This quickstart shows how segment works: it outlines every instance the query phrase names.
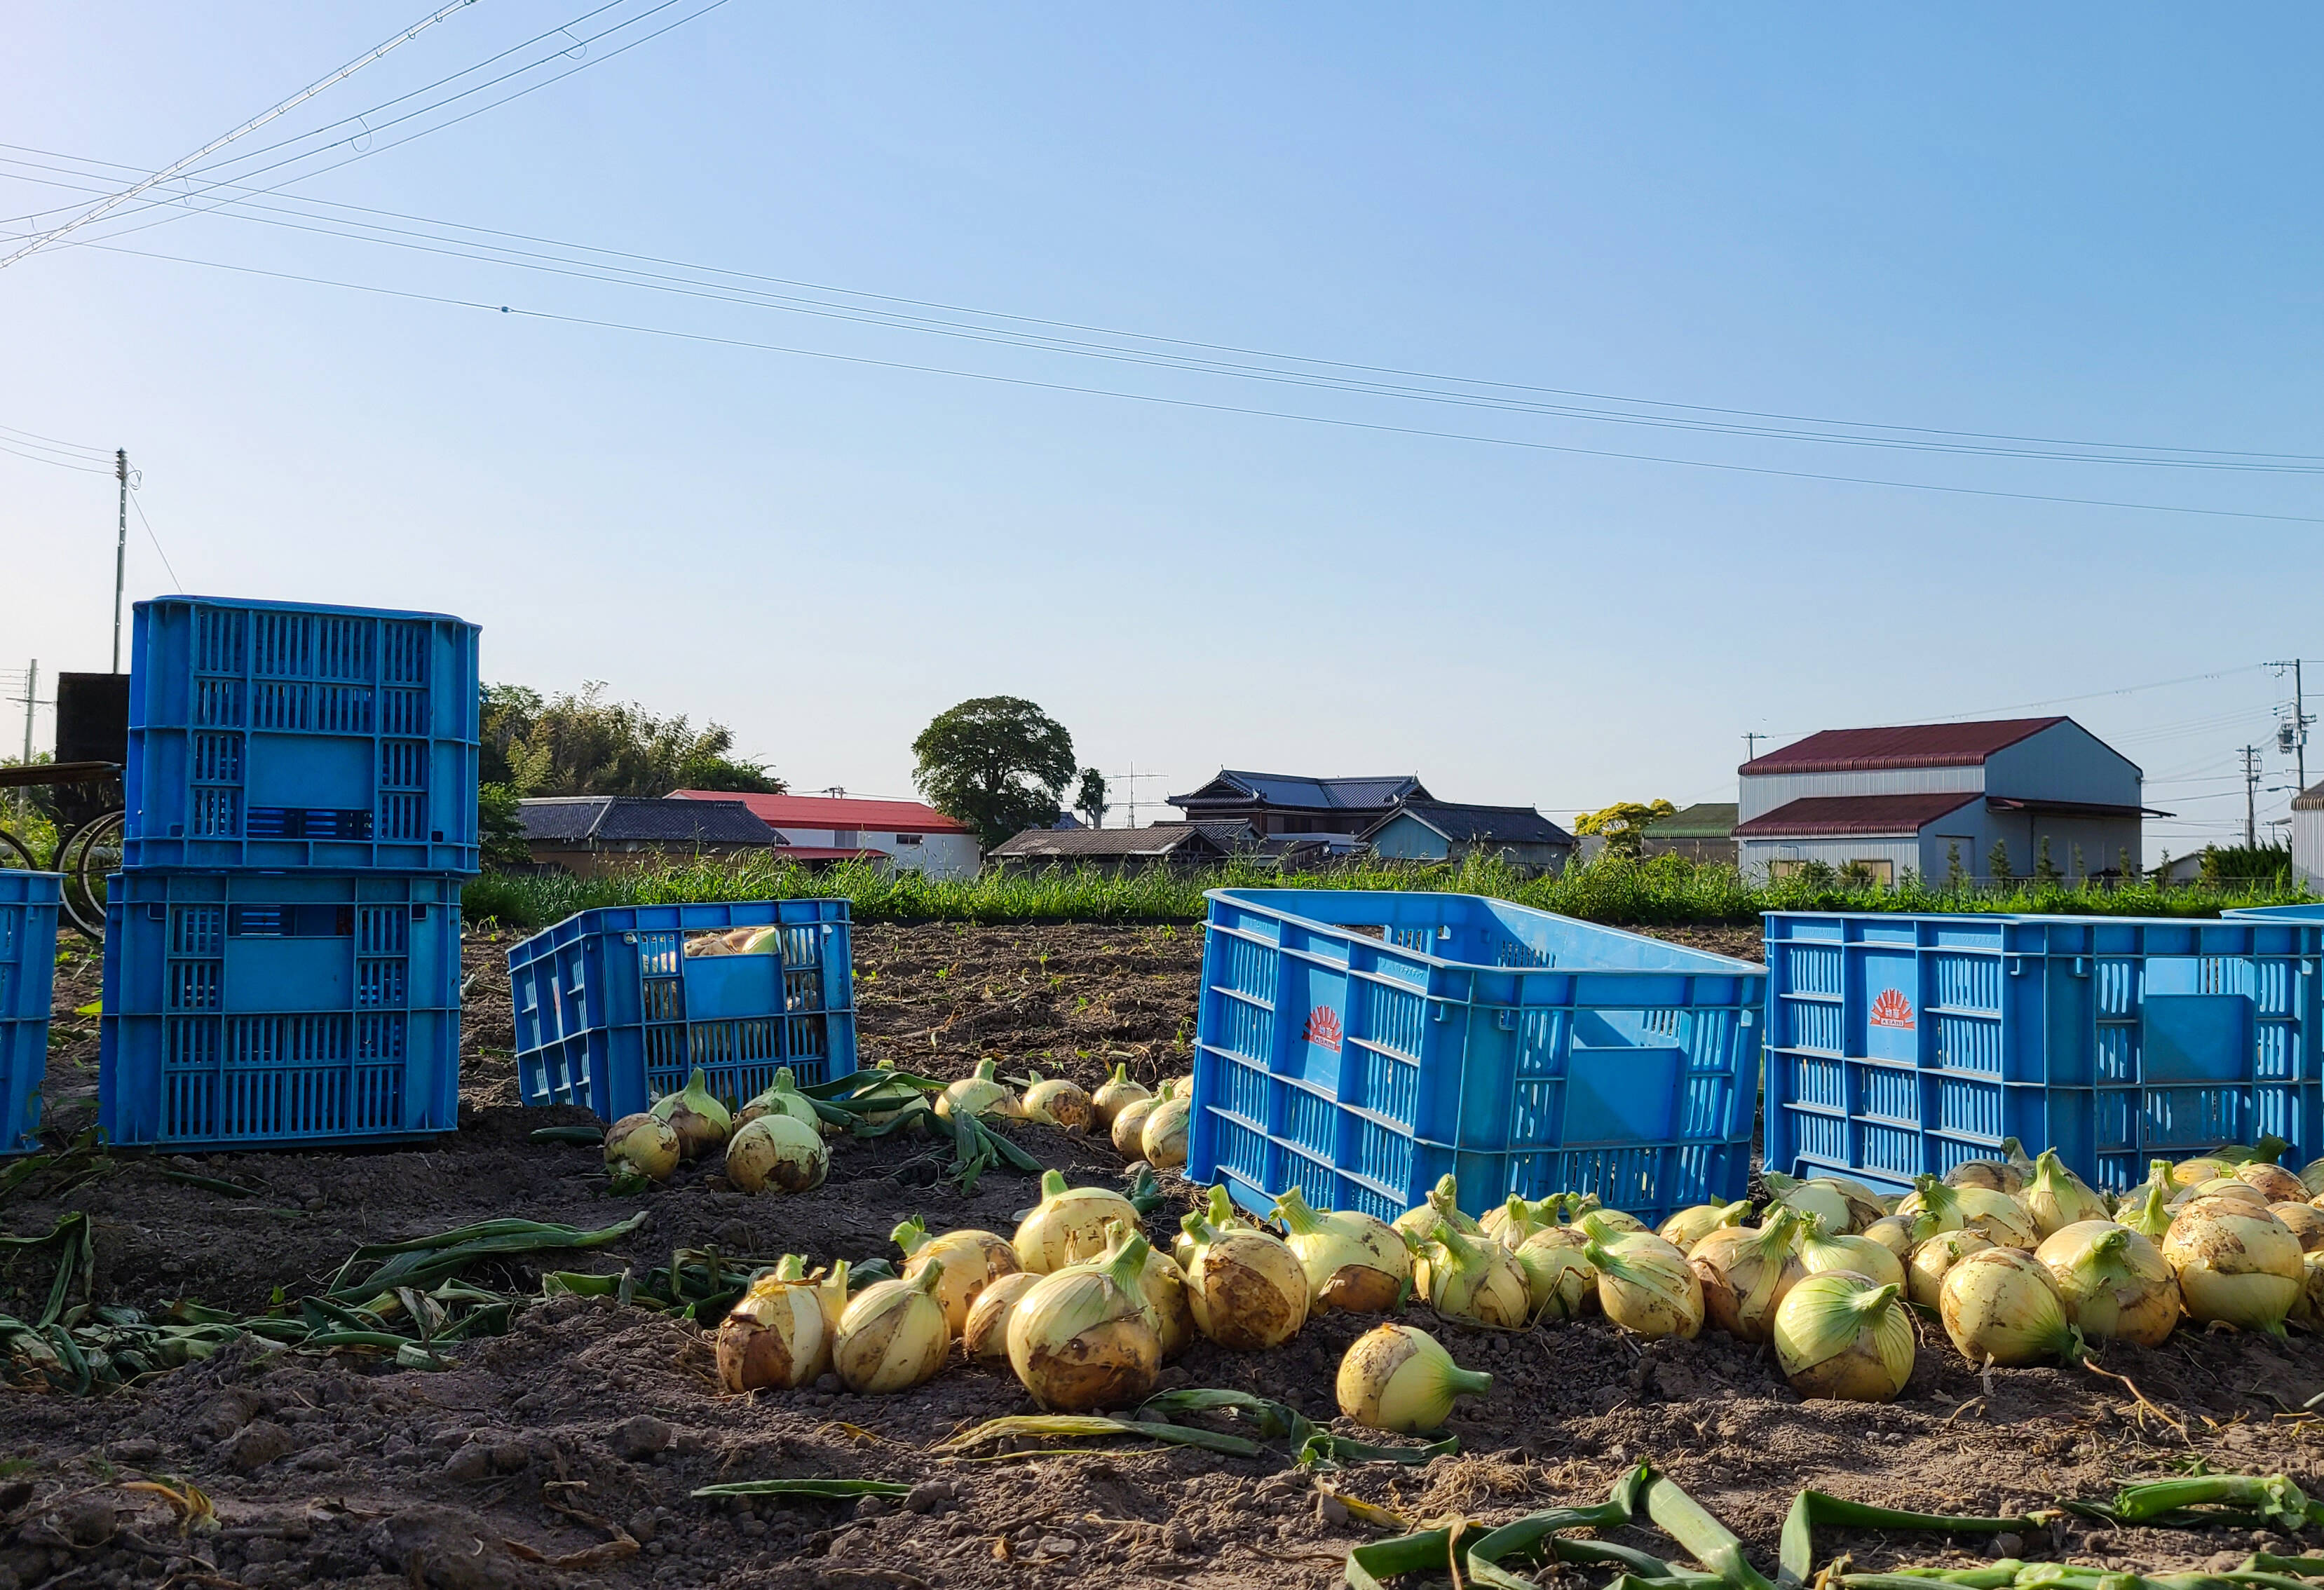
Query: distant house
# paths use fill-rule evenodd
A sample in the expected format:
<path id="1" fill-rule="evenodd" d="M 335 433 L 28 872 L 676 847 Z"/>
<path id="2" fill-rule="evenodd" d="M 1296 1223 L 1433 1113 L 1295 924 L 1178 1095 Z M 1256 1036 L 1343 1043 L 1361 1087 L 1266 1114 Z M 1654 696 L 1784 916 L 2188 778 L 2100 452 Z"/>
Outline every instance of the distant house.
<path id="1" fill-rule="evenodd" d="M 679 803 L 652 798 L 595 796 L 523 800 L 519 806 L 526 846 L 533 864 L 582 876 L 695 858 L 765 855 L 776 849 L 777 835 L 734 798 Z"/>
<path id="2" fill-rule="evenodd" d="M 2311 892 L 2324 892 L 2324 781 L 2320 781 L 2297 795 L 2292 803 L 2291 830 L 2294 882 Z"/>
<path id="3" fill-rule="evenodd" d="M 1240 820 L 1261 837 L 1318 834 L 1360 835 L 1401 801 L 1434 800 L 1415 776 L 1322 778 L 1224 770 L 1190 794 L 1168 796 L 1167 803 L 1179 809 L 1189 821 Z"/>
<path id="4" fill-rule="evenodd" d="M 2113 874 L 2126 855 L 2135 864 L 2143 851 L 2143 817 L 2169 815 L 2143 808 L 2141 770 L 2067 716 L 1824 731 L 1743 764 L 1738 770 L 1738 864 L 1751 878 L 1777 877 L 1813 863 L 1859 869 L 1890 884 L 1910 872 L 1941 883 L 1955 866 L 1973 879 L 1996 874 L 1990 858 L 1998 846 L 2013 877 L 2032 876 L 2045 852 L 2061 876 Z"/>
<path id="5" fill-rule="evenodd" d="M 1677 854 L 1695 861 L 1734 864 L 1738 852 L 1734 832 L 1739 818 L 1737 803 L 1703 802 L 1689 806 L 1648 825 L 1643 837 L 1642 855 Z"/>
<path id="6" fill-rule="evenodd" d="M 1366 830 L 1362 837 L 1377 856 L 1393 860 L 1456 862 L 1474 857 L 1497 858 L 1534 871 L 1560 871 L 1574 852 L 1575 837 L 1531 807 L 1481 806 L 1415 800 L 1401 802 Z"/>
<path id="7" fill-rule="evenodd" d="M 1054 865 L 1115 873 L 1162 866 L 1188 869 L 1221 864 L 1238 853 L 1256 851 L 1260 841 L 1248 823 L 1157 823 L 1146 827 L 1031 829 L 1019 834 L 990 851 L 987 859 L 1006 869 L 1030 870 Z"/>
<path id="8" fill-rule="evenodd" d="M 681 790 L 671 800 L 741 802 L 774 832 L 782 855 L 809 863 L 867 855 L 883 857 L 898 871 L 918 872 L 936 879 L 972 878 L 981 869 L 981 846 L 973 828 L 918 801 L 841 796 L 742 794 Z"/>

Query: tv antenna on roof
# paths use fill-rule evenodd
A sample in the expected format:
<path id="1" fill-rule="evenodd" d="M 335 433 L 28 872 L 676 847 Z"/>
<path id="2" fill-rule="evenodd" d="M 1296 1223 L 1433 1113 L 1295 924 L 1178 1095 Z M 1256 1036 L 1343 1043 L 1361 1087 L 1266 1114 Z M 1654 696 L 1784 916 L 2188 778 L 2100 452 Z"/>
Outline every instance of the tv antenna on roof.
<path id="1" fill-rule="evenodd" d="M 1130 827 L 1137 827 L 1137 785 L 1139 781 L 1164 778 L 1164 774 L 1157 772 L 1140 773 L 1136 771 L 1132 763 L 1129 771 L 1108 775 L 1109 780 L 1122 786 L 1126 792 L 1124 805 Z"/>

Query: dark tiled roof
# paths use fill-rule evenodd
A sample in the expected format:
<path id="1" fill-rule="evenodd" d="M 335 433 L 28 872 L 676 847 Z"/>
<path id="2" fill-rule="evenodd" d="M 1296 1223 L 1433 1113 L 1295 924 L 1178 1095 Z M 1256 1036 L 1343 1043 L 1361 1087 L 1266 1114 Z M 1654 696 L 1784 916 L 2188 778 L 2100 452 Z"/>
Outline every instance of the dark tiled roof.
<path id="1" fill-rule="evenodd" d="M 1731 836 L 1740 815 L 1737 802 L 1705 802 L 1692 805 L 1649 824 L 1646 835 L 1656 840 L 1706 838 L 1724 839 Z"/>
<path id="2" fill-rule="evenodd" d="M 1319 809 L 1373 810 L 1384 809 L 1407 799 L 1429 800 L 1428 793 L 1413 775 L 1323 779 L 1223 769 L 1213 781 L 1191 794 L 1168 798 L 1170 804 L 1255 803 L 1273 807 Z"/>
<path id="3" fill-rule="evenodd" d="M 1237 846 L 1231 835 L 1214 838 L 1213 831 L 1237 830 L 1245 844 L 1253 837 L 1246 824 L 1170 824 L 1135 828 L 1029 829 L 1012 837 L 987 854 L 1000 859 L 1055 859 L 1063 860 L 1211 855 L 1225 855 Z"/>
<path id="4" fill-rule="evenodd" d="M 581 797 L 528 800 L 519 803 L 527 840 L 555 842 L 652 842 L 679 844 L 774 845 L 778 837 L 737 799 L 675 800 L 629 797 Z"/>
<path id="5" fill-rule="evenodd" d="M 1477 805 L 1416 800 L 1403 801 L 1365 832 L 1368 839 L 1400 817 L 1409 816 L 1452 843 L 1574 845 L 1572 836 L 1533 808 Z"/>
<path id="6" fill-rule="evenodd" d="M 1800 799 L 1738 826 L 1733 832 L 1736 838 L 1878 837 L 1915 836 L 1925 825 L 1983 798 L 1978 791 L 1950 791 L 1854 797 L 1815 797 Z"/>
<path id="7" fill-rule="evenodd" d="M 1741 765 L 1739 773 L 1752 775 L 1981 765 L 1994 753 L 2069 719 L 2061 716 L 2034 718 L 1822 731 Z"/>
<path id="8" fill-rule="evenodd" d="M 2320 781 L 2297 795 L 2292 803 L 2292 809 L 2298 811 L 2324 810 L 2324 781 Z"/>

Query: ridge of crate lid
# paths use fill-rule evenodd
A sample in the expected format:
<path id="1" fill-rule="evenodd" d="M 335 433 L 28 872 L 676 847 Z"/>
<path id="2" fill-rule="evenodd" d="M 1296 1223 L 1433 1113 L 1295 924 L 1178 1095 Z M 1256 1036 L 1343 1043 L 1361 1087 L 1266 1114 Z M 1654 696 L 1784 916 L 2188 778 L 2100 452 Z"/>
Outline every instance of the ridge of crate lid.
<path id="1" fill-rule="evenodd" d="M 133 604 L 133 612 L 161 605 L 175 604 L 301 613 L 329 614 L 394 621 L 427 621 L 457 624 L 473 629 L 481 629 L 482 625 L 450 614 L 421 610 L 388 609 L 327 603 L 242 597 L 223 597 L 188 593 L 172 593 L 138 600 Z"/>
<path id="2" fill-rule="evenodd" d="M 1450 959 L 1405 946 L 1373 940 L 1383 951 L 1466 972 L 1607 976 L 1646 975 L 1766 976 L 1766 966 L 1692 947 L 1492 897 L 1448 892 L 1423 892 L 1416 897 L 1497 911 L 1508 911 L 1649 948 L 1659 956 L 1715 964 L 1646 966 L 1562 966 L 1546 967 L 1505 966 Z M 1229 888 L 1205 890 L 1206 900 L 1259 911 L 1330 933 L 1354 934 L 1370 940 L 1359 926 L 1307 915 L 1288 903 L 1269 902 L 1268 895 L 1296 895 L 1305 899 L 1363 900 L 1400 892 L 1325 889 Z"/>

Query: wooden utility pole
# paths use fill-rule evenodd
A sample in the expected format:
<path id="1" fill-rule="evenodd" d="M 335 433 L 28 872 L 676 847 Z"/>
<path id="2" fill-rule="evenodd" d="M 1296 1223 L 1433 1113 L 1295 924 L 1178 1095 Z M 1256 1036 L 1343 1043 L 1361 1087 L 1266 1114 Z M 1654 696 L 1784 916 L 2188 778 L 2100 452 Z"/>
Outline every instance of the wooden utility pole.
<path id="1" fill-rule="evenodd" d="M 2247 746 L 2242 750 L 2245 780 L 2246 786 L 2246 849 L 2256 847 L 2255 797 L 2261 776 L 2261 752 L 2258 746 Z"/>

